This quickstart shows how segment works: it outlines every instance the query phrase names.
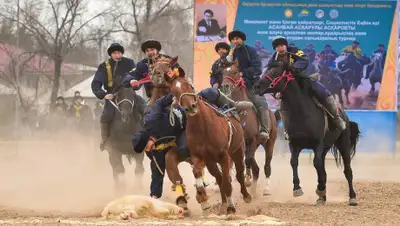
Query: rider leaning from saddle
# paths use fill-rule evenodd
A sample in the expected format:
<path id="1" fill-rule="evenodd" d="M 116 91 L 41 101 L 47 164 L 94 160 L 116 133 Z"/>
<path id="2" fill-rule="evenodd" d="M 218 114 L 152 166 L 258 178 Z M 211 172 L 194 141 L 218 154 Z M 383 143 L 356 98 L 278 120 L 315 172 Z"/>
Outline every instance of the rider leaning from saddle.
<path id="1" fill-rule="evenodd" d="M 268 68 L 276 67 L 283 63 L 287 70 L 292 71 L 294 75 L 304 79 L 309 83 L 312 91 L 316 96 L 316 97 L 330 114 L 334 116 L 333 121 L 337 128 L 342 131 L 346 128 L 346 124 L 340 116 L 340 112 L 335 100 L 331 93 L 317 80 L 311 77 L 307 76 L 304 72 L 308 65 L 308 60 L 306 55 L 304 55 L 303 51 L 299 50 L 296 48 L 287 47 L 288 43 L 286 39 L 282 36 L 278 36 L 273 39 L 272 45 L 276 52 L 273 55 L 268 64 Z M 287 124 L 284 119 L 288 117 L 288 112 L 281 108 L 281 112 L 284 123 L 285 128 L 287 128 Z"/>
<path id="2" fill-rule="evenodd" d="M 126 75 L 124 81 L 124 85 L 128 87 L 135 84 L 137 81 L 145 78 L 151 75 L 153 67 L 153 59 L 158 60 L 167 59 L 171 59 L 171 57 L 167 55 L 161 54 L 159 53 L 162 47 L 159 41 L 150 39 L 144 42 L 143 42 L 141 46 L 141 50 L 145 53 L 147 57 L 138 62 L 137 67 L 133 69 L 128 73 Z M 151 83 L 145 83 L 144 85 L 147 97 L 151 99 L 153 84 Z M 180 71 L 180 73 L 184 73 L 183 69 L 177 64 L 172 66 L 176 69 Z M 136 86 L 136 88 L 140 88 L 142 86 Z"/>
<path id="3" fill-rule="evenodd" d="M 226 65 L 226 57 L 228 54 L 230 50 L 230 45 L 224 42 L 220 42 L 215 45 L 215 50 L 220 57 L 220 58 L 215 61 L 212 66 L 210 73 L 210 81 L 211 87 L 215 88 L 219 88 L 221 86 L 223 79 L 222 70 L 220 70 L 221 66 L 222 68 L 225 63 Z"/>
<path id="4" fill-rule="evenodd" d="M 247 95 L 249 99 L 254 105 L 257 109 L 257 117 L 260 124 L 260 137 L 263 141 L 269 139 L 269 117 L 268 104 L 264 96 L 255 95 L 254 85 L 260 78 L 261 72 L 261 60 L 254 48 L 248 45 L 244 44 L 246 37 L 245 33 L 235 30 L 230 32 L 228 36 L 229 40 L 234 46 L 230 51 L 227 57 L 228 62 L 232 62 L 237 59 L 239 63 L 239 70 L 242 77 L 245 83 Z"/>
<path id="5" fill-rule="evenodd" d="M 105 99 L 103 111 L 100 119 L 101 123 L 101 133 L 102 141 L 99 148 L 103 151 L 105 149 L 105 145 L 110 135 L 110 131 L 111 121 L 113 120 L 116 108 L 109 102 L 114 100 L 114 94 L 121 84 L 117 84 L 122 81 L 124 75 L 135 67 L 135 64 L 133 60 L 122 56 L 124 53 L 124 47 L 118 43 L 112 43 L 108 49 L 106 53 L 111 57 L 104 62 L 100 64 L 96 72 L 93 80 L 91 86 L 93 94 L 99 99 Z M 136 95 L 135 103 L 138 108 L 142 111 L 143 107 L 144 101 L 139 95 Z M 139 113 L 143 114 L 142 112 Z"/>
<path id="6" fill-rule="evenodd" d="M 164 177 L 166 164 L 165 161 L 165 154 L 170 148 L 176 146 L 180 158 L 184 159 L 190 156 L 187 147 L 185 133 L 186 118 L 183 109 L 173 104 L 173 94 L 168 94 L 156 100 L 154 104 L 150 106 L 151 110 L 146 113 L 143 130 L 137 133 L 132 140 L 134 151 L 138 153 L 145 151 L 147 155 L 151 160 L 151 167 L 152 179 L 150 187 L 150 196 L 154 198 L 160 198 L 162 195 Z M 251 109 L 254 105 L 249 102 L 244 101 L 240 102 L 235 102 L 227 97 L 216 88 L 209 88 L 201 91 L 198 95 L 208 102 L 219 107 L 226 106 L 231 107 L 229 108 L 235 107 L 239 110 Z M 173 123 L 171 123 L 171 106 L 172 108 Z M 170 137 L 176 138 L 171 140 Z"/>

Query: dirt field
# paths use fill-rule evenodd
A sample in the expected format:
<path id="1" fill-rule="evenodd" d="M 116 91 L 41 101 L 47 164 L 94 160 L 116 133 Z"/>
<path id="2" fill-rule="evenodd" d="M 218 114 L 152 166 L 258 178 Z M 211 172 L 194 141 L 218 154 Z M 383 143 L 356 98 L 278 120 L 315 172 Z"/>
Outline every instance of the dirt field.
<path id="1" fill-rule="evenodd" d="M 184 163 L 180 167 L 191 197 L 189 203 L 192 213 L 191 218 L 177 221 L 143 220 L 133 222 L 113 221 L 106 221 L 100 218 L 100 213 L 104 205 L 115 198 L 111 174 L 107 153 L 98 151 L 96 142 L 73 140 L 70 136 L 68 141 L 50 142 L 44 141 L 20 142 L 17 147 L 15 143 L 0 143 L 0 225 L 9 224 L 31 225 L 35 224 L 64 225 L 120 225 L 124 224 L 135 225 L 265 225 L 277 223 L 288 225 L 398 225 L 400 218 L 398 211 L 400 207 L 400 160 L 387 155 L 374 155 L 358 154 L 353 162 L 353 170 L 359 206 L 351 207 L 347 205 L 348 197 L 347 186 L 341 169 L 337 169 L 332 159 L 327 161 L 328 185 L 327 183 L 328 201 L 326 206 L 315 206 L 316 173 L 307 153 L 302 156 L 299 169 L 301 184 L 305 193 L 302 197 L 296 198 L 292 197 L 292 174 L 287 154 L 280 153 L 281 148 L 277 149 L 273 160 L 271 184 L 273 195 L 265 197 L 258 195 L 249 206 L 241 200 L 236 180 L 234 192 L 238 205 L 236 220 L 223 220 L 211 217 L 203 217 L 199 205 L 195 202 L 194 182 L 190 166 Z M 127 164 L 127 193 L 148 195 L 149 175 L 149 163 L 146 158 L 146 173 L 142 188 L 133 175 L 134 167 Z M 164 200 L 173 202 L 175 196 L 170 190 L 170 182 L 166 178 Z M 210 189 L 211 201 L 216 205 L 221 196 Z M 263 151 L 257 157 L 262 170 Z M 264 182 L 262 175 L 258 190 L 260 195 Z M 275 222 L 267 218 L 276 218 Z"/>

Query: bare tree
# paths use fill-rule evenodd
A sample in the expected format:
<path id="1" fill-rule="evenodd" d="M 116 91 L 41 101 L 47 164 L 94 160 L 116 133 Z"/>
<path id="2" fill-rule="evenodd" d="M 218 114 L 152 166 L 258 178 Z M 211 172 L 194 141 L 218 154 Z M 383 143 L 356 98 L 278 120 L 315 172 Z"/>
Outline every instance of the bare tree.
<path id="1" fill-rule="evenodd" d="M 94 15 L 88 16 L 92 14 L 88 12 L 88 0 L 27 0 L 23 6 L 17 6 L 20 13 L 19 22 L 15 16 L 15 9 L 8 7 L 0 12 L 0 16 L 9 20 L 20 23 L 20 26 L 24 28 L 32 34 L 36 42 L 37 48 L 54 61 L 54 75 L 52 80 L 51 103 L 51 109 L 53 109 L 60 87 L 61 69 L 65 56 L 79 44 L 84 40 L 86 29 L 89 25 L 94 23 L 99 18 L 106 14 L 111 12 L 111 6 L 99 12 L 92 13 Z"/>
<path id="2" fill-rule="evenodd" d="M 44 80 L 41 79 L 42 73 L 42 68 L 32 66 L 34 65 L 33 61 L 35 57 L 38 57 L 37 52 L 25 52 L 13 46 L 4 43 L 0 43 L 0 52 L 5 55 L 2 64 L 0 68 L 0 83 L 6 86 L 15 92 L 22 108 L 25 113 L 29 112 L 29 111 L 36 102 L 39 95 L 49 87 L 43 87 L 42 85 L 43 90 L 40 90 L 41 85 L 40 82 Z M 28 72 L 30 76 L 26 76 Z"/>
<path id="3" fill-rule="evenodd" d="M 140 48 L 140 44 L 147 39 L 153 38 L 161 41 L 164 49 L 169 54 L 179 54 L 181 62 L 185 62 L 185 66 L 189 67 L 192 63 L 193 53 L 192 55 L 193 43 L 192 20 L 193 15 L 192 10 L 194 5 L 194 1 L 164 0 L 149 0 L 145 1 L 139 0 L 124 0 L 119 3 L 124 5 L 123 10 L 119 15 L 115 15 L 114 21 L 116 21 L 119 28 L 127 35 L 130 42 L 129 48 L 134 50 L 133 54 L 135 58 L 139 58 L 142 53 Z"/>

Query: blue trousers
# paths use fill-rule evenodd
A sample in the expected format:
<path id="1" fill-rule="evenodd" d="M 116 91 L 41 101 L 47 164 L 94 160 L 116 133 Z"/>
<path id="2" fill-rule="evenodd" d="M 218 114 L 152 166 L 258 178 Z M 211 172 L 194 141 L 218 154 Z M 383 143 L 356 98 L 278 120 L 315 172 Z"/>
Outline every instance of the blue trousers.
<path id="1" fill-rule="evenodd" d="M 167 150 L 159 151 L 153 151 L 151 155 L 151 153 L 146 153 L 148 157 L 149 157 L 151 161 L 150 165 L 151 171 L 150 197 L 151 196 L 157 196 L 155 197 L 159 198 L 162 196 L 164 177 L 166 165 L 165 158 L 165 154 L 167 153 L 168 149 Z M 181 157 L 185 158 L 190 156 L 188 151 L 187 148 L 186 141 L 186 137 L 184 132 L 182 132 L 182 134 L 176 138 L 176 141 L 178 153 Z M 153 154 L 163 174 L 161 174 L 154 161 L 153 156 L 152 158 Z"/>
<path id="2" fill-rule="evenodd" d="M 150 196 L 155 196 L 158 198 L 162 197 L 163 187 L 164 177 L 166 165 L 165 161 L 165 157 L 166 151 L 153 151 L 151 155 L 151 153 L 146 153 L 149 158 L 150 158 L 151 162 L 150 161 L 151 175 L 150 192 Z M 163 174 L 161 174 L 155 163 L 153 158 L 152 155 L 153 155 L 157 162 Z"/>

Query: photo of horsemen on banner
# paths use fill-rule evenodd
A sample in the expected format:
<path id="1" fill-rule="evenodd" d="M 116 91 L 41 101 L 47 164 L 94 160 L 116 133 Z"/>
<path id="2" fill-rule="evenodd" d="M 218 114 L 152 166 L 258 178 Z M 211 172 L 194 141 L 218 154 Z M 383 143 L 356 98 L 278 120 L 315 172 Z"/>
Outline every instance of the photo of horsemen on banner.
<path id="1" fill-rule="evenodd" d="M 299 53 L 309 62 L 304 72 L 321 83 L 334 95 L 336 100 L 347 110 L 373 110 L 380 109 L 377 102 L 380 93 L 389 93 L 393 87 L 389 83 L 382 92 L 382 80 L 384 76 L 386 59 L 389 43 L 389 38 L 392 27 L 384 24 L 392 24 L 394 8 L 387 8 L 385 14 L 367 13 L 352 14 L 351 10 L 361 10 L 354 6 L 356 8 L 302 7 L 286 7 L 283 3 L 280 7 L 240 7 L 234 28 L 241 30 L 247 34 L 247 43 L 255 48 L 262 62 L 262 71 L 266 70 L 275 50 L 272 45 L 272 40 L 280 35 L 288 41 L 287 51 L 294 54 Z M 279 104 L 272 96 L 268 95 L 268 99 L 272 107 Z M 363 8 L 363 12 L 370 11 L 374 9 Z"/>
<path id="2" fill-rule="evenodd" d="M 335 97 L 344 108 L 349 110 L 354 109 L 360 109 L 371 110 L 375 109 L 384 70 L 386 55 L 386 49 L 384 44 L 377 44 L 375 50 L 368 54 L 362 52 L 359 41 L 355 40 L 343 48 L 339 51 L 333 49 L 331 44 L 326 43 L 319 51 L 311 42 L 302 47 L 290 42 L 289 47 L 295 48 L 298 51 L 302 51 L 305 56 L 307 56 L 309 63 L 305 73 L 309 76 L 320 81 Z M 265 71 L 268 63 L 272 56 L 271 50 L 263 46 L 260 40 L 257 40 L 254 45 L 258 54 L 262 61 L 262 70 Z"/>

